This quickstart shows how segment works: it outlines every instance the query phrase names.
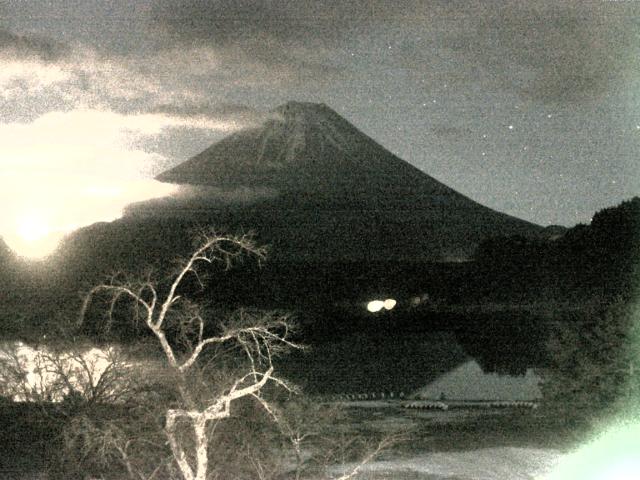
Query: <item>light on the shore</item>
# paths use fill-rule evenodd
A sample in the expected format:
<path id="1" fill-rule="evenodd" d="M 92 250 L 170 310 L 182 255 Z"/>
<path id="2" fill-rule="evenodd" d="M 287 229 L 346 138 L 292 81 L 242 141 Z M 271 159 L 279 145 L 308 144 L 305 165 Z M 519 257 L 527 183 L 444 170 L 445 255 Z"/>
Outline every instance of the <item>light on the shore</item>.
<path id="1" fill-rule="evenodd" d="M 374 301 L 370 301 L 367 305 L 367 310 L 372 313 L 374 313 L 378 312 L 384 308 L 384 302 L 380 300 L 372 300 Z"/>
<path id="2" fill-rule="evenodd" d="M 393 309 L 398 302 L 394 299 L 389 298 L 384 300 L 373 300 L 368 303 L 366 307 L 368 311 L 372 313 L 376 313 L 384 309 L 388 311 Z"/>
<path id="3" fill-rule="evenodd" d="M 397 302 L 395 299 L 386 299 L 385 301 L 384 299 L 383 305 L 386 310 L 391 310 L 396 306 Z"/>

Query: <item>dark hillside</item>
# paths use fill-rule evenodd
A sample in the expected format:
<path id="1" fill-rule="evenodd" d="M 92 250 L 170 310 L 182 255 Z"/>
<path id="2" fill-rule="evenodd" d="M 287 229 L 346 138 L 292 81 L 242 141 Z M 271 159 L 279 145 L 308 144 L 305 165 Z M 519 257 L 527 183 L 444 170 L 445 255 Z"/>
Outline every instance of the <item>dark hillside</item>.
<path id="1" fill-rule="evenodd" d="M 526 302 L 535 299 L 551 299 L 578 300 L 595 297 L 605 299 L 617 296 L 630 297 L 637 286 L 640 272 L 640 198 L 635 197 L 616 206 L 604 209 L 596 213 L 589 225 L 580 224 L 568 230 L 561 236 L 552 240 L 530 239 L 518 236 L 493 238 L 484 242 L 478 250 L 475 277 L 482 280 L 475 284 L 469 284 L 467 293 L 471 296 L 492 298 L 499 301 L 519 298 Z"/>

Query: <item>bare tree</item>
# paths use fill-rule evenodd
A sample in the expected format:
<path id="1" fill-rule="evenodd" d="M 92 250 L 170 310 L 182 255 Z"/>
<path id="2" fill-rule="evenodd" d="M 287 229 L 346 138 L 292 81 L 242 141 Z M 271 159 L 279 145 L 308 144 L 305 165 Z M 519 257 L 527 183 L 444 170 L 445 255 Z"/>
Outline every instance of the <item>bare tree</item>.
<path id="1" fill-rule="evenodd" d="M 80 313 L 80 323 L 84 322 L 91 303 L 98 296 L 105 296 L 108 300 L 107 326 L 112 324 L 117 302 L 128 299 L 134 307 L 134 319 L 139 319 L 155 338 L 177 387 L 180 401 L 164 410 L 164 430 L 170 449 L 173 461 L 184 480 L 205 480 L 209 471 L 209 448 L 211 433 L 217 422 L 230 416 L 232 404 L 241 398 L 253 398 L 269 413 L 275 416 L 275 410 L 261 393 L 269 382 L 291 390 L 287 383 L 274 375 L 273 357 L 288 348 L 300 348 L 290 339 L 291 325 L 287 316 L 276 314 L 257 314 L 243 310 L 230 319 L 218 323 L 216 333 L 208 336 L 210 321 L 205 321 L 206 314 L 201 307 L 185 298 L 181 292 L 186 282 L 194 280 L 204 286 L 204 267 L 215 262 L 221 262 L 228 267 L 238 257 L 248 254 L 263 260 L 266 252 L 256 245 L 250 236 L 222 236 L 210 232 L 201 235 L 193 252 L 189 257 L 181 261 L 165 285 L 152 280 L 150 275 L 134 281 L 115 274 L 108 282 L 92 288 L 86 296 Z M 213 357 L 205 353 L 211 350 L 215 352 L 232 346 L 241 349 L 249 363 L 247 369 L 226 380 L 225 387 L 214 394 L 200 395 L 197 385 L 200 379 L 198 365 Z M 121 450 L 120 454 L 125 455 L 127 450 Z"/>
<path id="2" fill-rule="evenodd" d="M 20 342 L 7 342 L 0 350 L 0 393 L 14 401 L 26 402 L 39 407 L 37 411 L 30 410 L 51 436 L 51 442 L 43 455 L 48 469 L 48 478 L 77 478 L 87 459 L 108 459 L 112 464 L 117 461 L 131 472 L 135 472 L 138 464 L 131 464 L 126 454 L 134 445 L 121 441 L 124 432 L 118 428 L 118 421 L 100 419 L 104 412 L 123 411 L 132 399 L 139 399 L 140 378 L 136 367 L 122 349 L 114 346 L 99 348 L 85 339 L 72 339 L 64 338 L 53 345 L 31 345 Z M 142 476 L 129 475 L 132 479 L 141 480 Z"/>
<path id="3" fill-rule="evenodd" d="M 15 401 L 45 401 L 50 392 L 49 387 L 43 378 L 44 374 L 39 357 L 30 358 L 29 351 L 29 347 L 19 342 L 3 344 L 0 354 L 0 394 Z"/>
<path id="4" fill-rule="evenodd" d="M 367 463 L 371 462 L 383 452 L 407 440 L 407 434 L 368 432 L 356 431 L 350 427 L 351 420 L 346 410 L 339 405 L 319 402 L 315 399 L 302 395 L 288 400 L 280 410 L 274 411 L 275 424 L 291 453 L 289 464 L 291 479 L 296 480 L 307 478 L 325 478 L 329 480 L 346 480 L 355 479 Z M 257 478 L 275 478 L 264 475 L 264 469 L 256 468 Z"/>
<path id="5" fill-rule="evenodd" d="M 85 404 L 112 404 L 124 401 L 133 390 L 131 383 L 135 380 L 130 373 L 132 366 L 120 348 L 112 347 L 99 349 L 87 344 L 67 342 L 60 346 L 35 348 L 21 342 L 9 342 L 0 349 L 0 393 L 17 401 L 25 401 L 37 403 L 58 403 L 74 397 Z"/>

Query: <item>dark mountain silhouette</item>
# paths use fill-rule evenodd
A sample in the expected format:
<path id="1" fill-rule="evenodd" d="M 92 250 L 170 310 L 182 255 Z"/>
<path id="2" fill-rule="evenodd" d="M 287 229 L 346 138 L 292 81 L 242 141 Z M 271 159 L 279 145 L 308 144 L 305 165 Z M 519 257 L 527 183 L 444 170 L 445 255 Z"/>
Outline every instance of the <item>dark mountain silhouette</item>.
<path id="1" fill-rule="evenodd" d="M 15 256 L 8 246 L 1 237 L 0 240 L 0 263 L 3 265 L 8 262 L 13 261 Z"/>
<path id="2" fill-rule="evenodd" d="M 362 133 L 331 109 L 321 104 L 290 102 L 274 110 L 272 118 L 259 127 L 240 131 L 225 138 L 189 160 L 158 176 L 159 180 L 173 183 L 198 185 L 273 188 L 284 194 L 323 196 L 336 200 L 365 200 L 369 202 L 402 202 L 408 197 L 423 196 L 432 201 L 460 201 L 460 195 L 396 157 Z"/>
<path id="3" fill-rule="evenodd" d="M 159 175 L 158 180 L 183 185 L 186 193 L 170 200 L 149 202 L 130 208 L 130 214 L 137 215 L 189 218 L 253 230 L 274 247 L 272 253 L 277 259 L 315 261 L 443 261 L 468 259 L 484 238 L 500 235 L 536 236 L 542 232 L 541 227 L 489 209 L 460 194 L 397 157 L 372 140 L 327 106 L 320 104 L 290 102 L 274 110 L 272 117 L 259 127 L 242 130 L 229 136 L 187 161 Z"/>
<path id="4" fill-rule="evenodd" d="M 210 225 L 220 232 L 256 232 L 258 243 L 269 245 L 269 271 L 233 282 L 232 295 L 250 285 L 250 296 L 264 289 L 263 280 L 269 284 L 270 298 L 288 305 L 292 297 L 363 298 L 374 293 L 393 292 L 411 295 L 424 291 L 441 291 L 444 298 L 465 275 L 459 268 L 435 268 L 435 263 L 471 259 L 478 245 L 489 237 L 519 235 L 526 238 L 543 235 L 543 228 L 492 210 L 465 197 L 391 154 L 325 105 L 290 103 L 276 109 L 262 126 L 236 132 L 191 159 L 159 175 L 160 180 L 181 185 L 175 196 L 130 205 L 124 217 L 114 222 L 95 224 L 70 234 L 53 260 L 48 262 L 52 271 L 61 273 L 71 292 L 78 284 L 91 284 L 114 271 L 135 271 L 161 266 L 192 249 L 191 229 Z"/>
<path id="5" fill-rule="evenodd" d="M 1 237 L 0 240 L 0 281 L 2 281 L 6 291 L 7 282 L 12 283 L 16 276 L 16 272 L 18 265 L 18 259 L 16 255 L 9 247 Z M 0 299 L 2 298 L 2 294 L 0 292 Z"/>
<path id="6" fill-rule="evenodd" d="M 239 305 L 293 310 L 302 335 L 317 348 L 318 355 L 291 360 L 288 373 L 319 391 L 342 391 L 352 384 L 363 390 L 418 388 L 424 380 L 443 373 L 434 367 L 449 368 L 467 359 L 462 347 L 453 347 L 452 332 L 461 337 L 468 319 L 446 318 L 438 323 L 437 315 L 408 306 L 411 298 L 424 293 L 443 305 L 460 303 L 460 285 L 473 280 L 467 263 L 441 263 L 472 258 L 479 244 L 490 237 L 516 235 L 527 238 L 543 235 L 543 228 L 484 207 L 399 159 L 324 105 L 290 103 L 276 109 L 263 126 L 236 132 L 189 160 L 158 176 L 159 180 L 180 185 L 180 191 L 173 197 L 133 204 L 121 220 L 91 225 L 70 235 L 48 267 L 59 276 L 43 280 L 51 289 L 50 311 L 55 311 L 62 300 L 62 285 L 67 304 L 79 303 L 77 292 L 114 271 L 140 271 L 146 267 L 167 266 L 174 257 L 191 251 L 190 228 L 208 225 L 225 232 L 256 231 L 259 243 L 270 245 L 268 268 L 258 269 L 251 260 L 223 277 L 212 271 L 210 284 L 202 291 L 196 281 L 182 293 L 213 308 L 229 309 Z M 368 299 L 395 297 L 400 305 L 387 316 L 370 317 L 365 308 Z M 448 330 L 441 337 L 423 336 L 431 330 Z M 491 351 L 484 355 L 492 366 L 499 355 Z M 334 375 L 333 384 L 328 384 L 327 375 Z M 47 318 L 46 312 L 39 312 L 38 318 Z M 96 315 L 96 326 L 103 320 Z"/>
<path id="7" fill-rule="evenodd" d="M 580 300 L 587 298 L 630 298 L 637 289 L 637 279 L 640 272 L 640 197 L 635 197 L 616 206 L 607 208 L 595 213 L 589 225 L 579 224 L 569 229 L 546 228 L 547 238 L 525 238 L 521 236 L 494 237 L 483 242 L 478 248 L 472 276 L 480 281 L 468 287 L 480 290 L 482 296 L 490 296 L 496 301 L 515 298 L 531 300 L 549 299 Z"/>

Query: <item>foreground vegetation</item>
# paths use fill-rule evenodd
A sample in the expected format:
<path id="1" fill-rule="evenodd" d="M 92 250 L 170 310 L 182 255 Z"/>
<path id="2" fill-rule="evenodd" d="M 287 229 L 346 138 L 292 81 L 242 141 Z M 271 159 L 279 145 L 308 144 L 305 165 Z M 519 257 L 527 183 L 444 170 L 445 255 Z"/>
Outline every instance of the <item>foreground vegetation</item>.
<path id="1" fill-rule="evenodd" d="M 221 318 L 188 299 L 188 281 L 203 288 L 208 272 L 203 267 L 221 261 L 228 269 L 234 260 L 246 255 L 264 259 L 264 251 L 247 236 L 235 237 L 205 233 L 196 239 L 193 252 L 160 280 L 151 271 L 143 276 L 112 275 L 107 282 L 91 288 L 85 298 L 76 328 L 66 324 L 65 339 L 55 341 L 29 357 L 19 343 L 2 354 L 0 371 L 5 398 L 21 402 L 18 406 L 6 401 L 4 414 L 28 420 L 20 425 L 48 445 L 42 457 L 50 478 L 165 479 L 204 480 L 214 478 L 276 478 L 288 473 L 299 479 L 307 471 L 321 472 L 335 455 L 362 450 L 364 444 L 352 438 L 347 443 L 327 442 L 334 410 L 296 398 L 297 388 L 276 374 L 273 359 L 299 346 L 292 337 L 293 325 L 286 314 L 241 310 Z M 112 335 L 122 335 L 121 322 L 129 325 L 125 332 L 134 332 L 136 340 L 123 347 L 99 346 L 95 341 L 108 342 Z M 364 460 L 370 459 L 391 442 L 387 437 L 363 450 Z M 355 470 L 338 478 L 349 479 Z"/>
<path id="2" fill-rule="evenodd" d="M 368 409 L 346 408 L 311 400 L 280 374 L 277 359 L 292 352 L 299 358 L 301 347 L 291 318 L 282 312 L 224 308 L 198 302 L 199 294 L 231 265 L 246 256 L 261 261 L 266 253 L 248 237 L 225 237 L 206 232 L 198 238 L 191 254 L 166 268 L 130 275 L 119 273 L 87 290 L 79 320 L 63 313 L 36 329 L 15 320 L 9 327 L 41 353 L 30 360 L 16 350 L 6 350 L 0 358 L 0 383 L 4 397 L 0 405 L 0 443 L 12 446 L 0 468 L 46 472 L 50 479 L 170 479 L 201 480 L 217 478 L 255 479 L 352 478 L 361 464 L 386 450 L 389 455 L 510 445 L 568 449 L 595 426 L 622 411 L 638 411 L 640 395 L 640 323 L 636 292 L 638 222 L 634 217 L 640 206 L 636 198 L 618 208 L 599 213 L 590 227 L 575 227 L 564 239 L 533 245 L 516 239 L 498 240 L 484 246 L 473 268 L 480 277 L 493 279 L 485 285 L 512 300 L 542 284 L 548 286 L 570 277 L 557 297 L 565 301 L 576 292 L 572 308 L 544 313 L 546 327 L 527 325 L 540 334 L 538 339 L 512 321 L 512 327 L 529 341 L 547 339 L 542 365 L 544 402 L 539 410 L 472 413 L 449 417 L 441 412 L 408 412 L 390 404 Z M 462 310 L 484 294 L 473 286 L 458 292 Z M 359 355 L 346 335 L 329 345 L 341 359 L 346 355 L 337 346 Z M 491 342 L 499 328 L 496 312 L 490 312 L 497 325 L 484 322 L 482 336 L 470 335 Z M 316 361 L 314 371 L 336 376 L 336 368 Z M 523 354 L 510 329 L 503 329 L 511 340 L 507 348 Z M 348 461 L 355 467 L 337 474 L 330 466 Z M 481 362 L 491 368 L 506 363 L 490 356 Z M 381 342 L 398 328 L 397 323 L 375 337 Z M 67 305 L 66 297 L 55 297 L 53 288 L 50 305 Z M 511 276 L 500 268 L 515 265 L 522 270 Z M 398 364 L 391 371 L 376 369 L 378 376 L 396 375 Z M 408 442 L 398 442 L 408 427 Z M 374 345 L 370 353 L 387 351 Z M 508 360 L 509 367 L 524 367 Z"/>

